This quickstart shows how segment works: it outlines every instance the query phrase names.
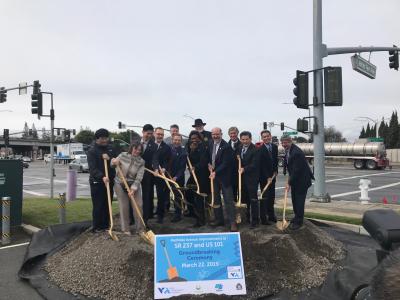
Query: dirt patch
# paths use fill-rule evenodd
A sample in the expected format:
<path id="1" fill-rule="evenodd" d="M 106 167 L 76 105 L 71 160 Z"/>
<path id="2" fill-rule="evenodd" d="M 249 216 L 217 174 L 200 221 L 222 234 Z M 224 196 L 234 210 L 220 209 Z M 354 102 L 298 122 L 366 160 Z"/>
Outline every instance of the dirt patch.
<path id="1" fill-rule="evenodd" d="M 154 272 L 153 263 L 153 248 L 136 235 L 130 236 L 118 234 L 119 242 L 112 241 L 107 233 L 93 233 L 85 232 L 72 241 L 68 245 L 48 259 L 45 269 L 49 275 L 49 280 L 57 284 L 60 288 L 73 294 L 78 294 L 101 299 L 153 299 Z M 304 225 L 299 231 L 283 233 L 276 229 L 275 225 L 267 226 L 261 226 L 251 231 L 247 225 L 243 225 L 241 229 L 241 240 L 248 295 L 234 297 L 238 299 L 252 299 L 277 293 L 284 288 L 295 292 L 303 291 L 321 285 L 327 274 L 345 255 L 342 244 L 308 221 Z M 151 224 L 153 231 L 157 234 L 182 233 L 192 233 L 226 231 L 222 226 L 217 229 L 208 227 L 196 228 L 191 227 L 191 220 L 186 220 L 173 224 L 169 223 L 161 225 Z M 232 297 L 223 295 L 214 295 L 188 296 L 184 295 L 173 299 L 227 299 Z"/>

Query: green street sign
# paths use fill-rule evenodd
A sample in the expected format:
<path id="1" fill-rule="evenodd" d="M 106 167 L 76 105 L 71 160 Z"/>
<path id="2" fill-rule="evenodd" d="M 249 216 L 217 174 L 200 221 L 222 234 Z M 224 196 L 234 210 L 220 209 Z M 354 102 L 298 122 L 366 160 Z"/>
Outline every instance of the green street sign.
<path id="1" fill-rule="evenodd" d="M 384 142 L 384 139 L 382 138 L 369 138 L 369 141 L 372 142 Z"/>
<path id="2" fill-rule="evenodd" d="M 283 135 L 298 135 L 298 132 L 297 131 L 294 131 L 290 132 L 283 132 Z"/>

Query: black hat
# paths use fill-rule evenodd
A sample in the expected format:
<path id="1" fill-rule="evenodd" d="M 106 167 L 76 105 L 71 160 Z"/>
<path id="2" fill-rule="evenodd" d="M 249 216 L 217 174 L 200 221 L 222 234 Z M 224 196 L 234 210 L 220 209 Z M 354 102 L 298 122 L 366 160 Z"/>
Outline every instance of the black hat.
<path id="1" fill-rule="evenodd" d="M 101 128 L 102 129 L 98 129 L 95 133 L 95 138 L 97 139 L 103 137 L 109 137 L 109 133 L 107 129 Z"/>
<path id="2" fill-rule="evenodd" d="M 192 127 L 203 126 L 207 125 L 205 124 L 207 123 L 203 123 L 202 119 L 195 119 L 194 124 L 193 126 L 192 124 Z"/>

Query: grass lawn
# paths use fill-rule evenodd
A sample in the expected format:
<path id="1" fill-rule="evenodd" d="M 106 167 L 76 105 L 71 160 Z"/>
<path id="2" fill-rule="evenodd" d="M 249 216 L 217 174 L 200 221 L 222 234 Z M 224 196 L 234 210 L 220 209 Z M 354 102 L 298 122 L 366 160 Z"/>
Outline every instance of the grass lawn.
<path id="1" fill-rule="evenodd" d="M 24 198 L 23 203 L 22 219 L 23 223 L 32 225 L 41 228 L 54 224 L 59 224 L 59 215 L 58 200 L 52 200 L 45 198 Z M 79 198 L 72 202 L 66 202 L 66 218 L 68 223 L 73 222 L 92 220 L 92 204 L 90 198 Z M 113 213 L 115 214 L 119 212 L 117 201 L 113 200 Z"/>
<path id="2" fill-rule="evenodd" d="M 22 219 L 24 224 L 29 224 L 41 228 L 47 227 L 46 226 L 59 223 L 59 217 L 58 200 L 52 200 L 44 198 L 24 198 L 23 203 L 23 214 Z M 90 198 L 80 198 L 75 201 L 66 203 L 66 214 L 68 223 L 91 220 L 92 203 Z M 314 213 L 309 213 L 305 212 L 305 217 L 352 224 L 361 225 L 361 219 L 335 215 L 330 215 Z M 119 212 L 117 201 L 114 198 L 113 205 L 113 213 L 115 214 Z M 276 209 L 278 216 L 282 215 L 282 209 Z M 287 210 L 288 215 L 292 213 L 292 210 Z"/>

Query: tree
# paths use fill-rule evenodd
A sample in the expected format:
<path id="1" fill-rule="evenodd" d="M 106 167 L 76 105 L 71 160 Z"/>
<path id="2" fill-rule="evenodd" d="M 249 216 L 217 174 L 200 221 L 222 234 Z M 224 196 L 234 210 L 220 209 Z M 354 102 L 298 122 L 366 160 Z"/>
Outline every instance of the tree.
<path id="1" fill-rule="evenodd" d="M 359 138 L 365 138 L 366 136 L 366 132 L 364 128 L 364 127 L 363 125 L 361 132 L 359 136 Z"/>
<path id="2" fill-rule="evenodd" d="M 45 127 L 43 127 L 42 130 L 42 139 L 46 141 L 49 140 L 50 140 L 50 136 L 49 133 L 46 132 Z"/>
<path id="3" fill-rule="evenodd" d="M 27 122 L 25 122 L 22 136 L 23 138 L 27 138 L 29 135 L 29 128 L 27 124 Z"/>
<path id="4" fill-rule="evenodd" d="M 334 126 L 329 126 L 324 129 L 325 135 L 325 142 L 345 142 L 347 141 L 343 136 L 341 132 L 337 130 Z"/>
<path id="5" fill-rule="evenodd" d="M 94 140 L 95 138 L 94 132 L 87 128 L 88 129 L 84 129 L 80 128 L 82 129 L 76 134 L 75 139 L 77 142 L 90 145 Z"/>
<path id="6" fill-rule="evenodd" d="M 32 138 L 37 139 L 38 139 L 38 133 L 34 124 L 33 122 L 32 127 Z"/>
<path id="7" fill-rule="evenodd" d="M 388 134 L 389 139 L 387 145 L 388 148 L 396 148 L 400 146 L 400 124 L 399 126 L 397 111 L 393 111 L 391 118 L 389 123 Z"/>
<path id="8" fill-rule="evenodd" d="M 368 122 L 367 127 L 365 132 L 365 136 L 366 138 L 370 137 L 371 133 L 371 129 L 369 124 Z"/>

